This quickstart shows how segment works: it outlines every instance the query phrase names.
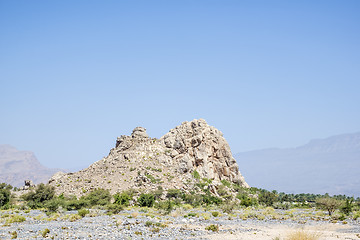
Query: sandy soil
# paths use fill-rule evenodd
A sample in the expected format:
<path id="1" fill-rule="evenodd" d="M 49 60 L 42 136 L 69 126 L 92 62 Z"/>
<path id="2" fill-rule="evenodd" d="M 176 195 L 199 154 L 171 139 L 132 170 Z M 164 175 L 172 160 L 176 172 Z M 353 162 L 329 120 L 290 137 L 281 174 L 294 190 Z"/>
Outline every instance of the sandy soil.
<path id="1" fill-rule="evenodd" d="M 274 223 L 267 225 L 260 225 L 252 223 L 244 223 L 239 230 L 239 226 L 220 226 L 220 230 L 218 234 L 211 234 L 203 236 L 202 237 L 214 240 L 250 240 L 254 239 L 273 240 L 277 238 L 281 240 L 285 240 L 287 236 L 292 233 L 299 231 L 303 231 L 317 237 L 318 240 L 337 240 L 341 239 L 352 240 L 360 240 L 359 226 L 355 230 L 354 226 L 341 224 L 325 223 L 320 223 L 314 226 L 314 225 L 309 226 L 309 225 L 300 224 L 295 226 L 282 223 Z M 201 229 L 201 226 L 191 225 L 186 227 L 194 229 Z M 225 229 L 233 231 L 226 231 L 222 232 L 221 230 L 225 230 Z"/>

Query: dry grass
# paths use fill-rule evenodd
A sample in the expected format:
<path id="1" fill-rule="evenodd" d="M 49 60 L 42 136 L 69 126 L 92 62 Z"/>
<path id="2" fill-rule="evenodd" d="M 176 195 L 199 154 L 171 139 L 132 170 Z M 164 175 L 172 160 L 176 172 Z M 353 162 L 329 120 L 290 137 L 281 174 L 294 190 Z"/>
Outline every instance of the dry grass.
<path id="1" fill-rule="evenodd" d="M 131 215 L 132 218 L 136 218 L 139 214 L 138 212 L 132 212 Z"/>
<path id="2" fill-rule="evenodd" d="M 307 232 L 303 230 L 298 230 L 296 231 L 291 233 L 287 235 L 286 240 L 318 240 L 320 236 L 318 236 L 320 235 L 315 233 L 309 232 Z"/>

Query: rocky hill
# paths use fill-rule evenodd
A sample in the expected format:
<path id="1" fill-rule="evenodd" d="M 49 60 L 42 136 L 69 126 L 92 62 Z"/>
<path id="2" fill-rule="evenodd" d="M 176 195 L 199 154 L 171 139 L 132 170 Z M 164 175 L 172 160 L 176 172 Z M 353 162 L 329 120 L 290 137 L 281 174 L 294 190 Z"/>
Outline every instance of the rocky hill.
<path id="1" fill-rule="evenodd" d="M 24 185 L 24 179 L 32 180 L 35 184 L 43 182 L 47 182 L 50 177 L 56 172 L 60 169 L 51 169 L 41 165 L 35 156 L 33 152 L 27 151 L 18 151 L 15 147 L 8 145 L 0 145 L 0 182 L 4 182 L 13 185 L 13 186 L 20 187 Z"/>
<path id="2" fill-rule="evenodd" d="M 100 188 L 109 189 L 112 194 L 130 189 L 140 189 L 147 192 L 161 188 L 165 190 L 170 189 L 180 189 L 186 192 L 200 190 L 195 184 L 205 180 L 212 183 L 207 186 L 212 193 L 216 195 L 217 186 L 223 180 L 239 184 L 244 187 L 249 187 L 239 171 L 238 165 L 233 157 L 228 144 L 219 130 L 207 124 L 205 120 L 201 119 L 185 122 L 170 131 L 159 139 L 151 138 L 147 135 L 145 128 L 136 127 L 130 136 L 122 136 L 117 138 L 115 148 L 111 149 L 108 156 L 94 163 L 87 168 L 78 172 L 65 174 L 58 173 L 50 179 L 49 184 L 55 186 L 57 193 L 73 194 L 80 196 L 93 189 Z"/>
<path id="3" fill-rule="evenodd" d="M 351 196 L 360 197 L 360 133 L 352 133 L 333 136 L 325 139 L 317 139 L 297 148 L 277 149 L 266 149 L 240 153 L 235 155 L 245 174 L 246 179 L 252 186 L 264 188 L 270 190 L 275 189 L 279 191 L 298 193 L 314 193 L 345 194 Z"/>

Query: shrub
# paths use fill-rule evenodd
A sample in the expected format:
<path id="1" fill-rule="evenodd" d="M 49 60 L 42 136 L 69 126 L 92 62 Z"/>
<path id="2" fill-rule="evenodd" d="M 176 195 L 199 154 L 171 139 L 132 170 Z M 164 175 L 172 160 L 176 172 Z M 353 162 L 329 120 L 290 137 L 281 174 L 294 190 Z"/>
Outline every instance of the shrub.
<path id="1" fill-rule="evenodd" d="M 151 231 L 155 233 L 159 232 L 160 231 L 160 227 L 163 228 L 167 227 L 167 225 L 160 222 L 158 222 L 146 221 L 145 224 L 146 227 L 154 227 Z"/>
<path id="2" fill-rule="evenodd" d="M 208 213 L 202 213 L 201 215 L 204 219 L 205 220 L 209 220 L 211 217 L 212 216 Z"/>
<path id="3" fill-rule="evenodd" d="M 195 179 L 200 179 L 200 175 L 195 169 L 192 174 Z"/>
<path id="4" fill-rule="evenodd" d="M 97 205 L 104 206 L 110 203 L 112 197 L 109 191 L 110 190 L 107 190 L 99 188 L 100 189 L 95 189 L 95 190 L 82 197 L 81 199 L 83 199 L 88 202 L 89 206 L 95 206 Z"/>
<path id="5" fill-rule="evenodd" d="M 257 204 L 257 200 L 254 198 L 247 197 L 243 199 L 241 199 L 240 205 L 243 206 L 247 207 L 252 206 L 258 205 Z"/>
<path id="6" fill-rule="evenodd" d="M 218 217 L 219 216 L 219 212 L 215 211 L 213 212 L 212 213 L 213 217 Z"/>
<path id="7" fill-rule="evenodd" d="M 219 187 L 218 185 L 217 193 L 221 196 L 229 195 L 228 194 L 227 188 L 223 185 L 220 185 Z"/>
<path id="8" fill-rule="evenodd" d="M 180 190 L 178 189 L 169 189 L 167 192 L 167 197 L 170 198 L 177 198 L 181 197 L 181 193 L 182 194 Z"/>
<path id="9" fill-rule="evenodd" d="M 349 199 L 346 199 L 342 206 L 341 205 L 340 211 L 346 215 L 348 215 L 352 212 L 353 206 L 353 200 L 354 202 L 353 198 Z"/>
<path id="10" fill-rule="evenodd" d="M 13 188 L 10 184 L 2 183 L 0 185 L 0 189 L 4 189 L 9 190 L 9 191 L 13 189 Z"/>
<path id="11" fill-rule="evenodd" d="M 11 239 L 17 239 L 17 232 L 15 231 L 11 232 L 10 231 L 11 237 Z"/>
<path id="12" fill-rule="evenodd" d="M 123 192 L 120 194 L 115 194 L 114 197 L 115 201 L 113 202 L 116 204 L 127 206 L 129 205 L 129 200 L 130 202 L 131 198 L 127 192 Z"/>
<path id="13" fill-rule="evenodd" d="M 69 221 L 73 222 L 78 220 L 81 219 L 81 216 L 77 214 L 71 214 L 71 216 L 70 214 L 68 218 L 69 220 Z"/>
<path id="14" fill-rule="evenodd" d="M 88 214 L 91 212 L 89 210 L 85 209 L 79 209 L 78 211 L 78 215 L 82 217 L 85 217 L 87 213 Z"/>
<path id="15" fill-rule="evenodd" d="M 11 206 L 9 206 L 11 196 L 11 192 L 10 191 L 13 187 L 10 185 L 5 183 L 1 183 L 0 186 L 0 208 L 7 209 Z"/>
<path id="16" fill-rule="evenodd" d="M 137 200 L 140 207 L 152 207 L 154 204 L 155 200 L 153 195 L 151 194 L 146 194 L 142 193 Z"/>
<path id="17" fill-rule="evenodd" d="M 50 233 L 50 230 L 47 228 L 43 230 L 41 234 L 42 234 L 42 237 L 47 238 L 47 234 Z"/>
<path id="18" fill-rule="evenodd" d="M 145 176 L 149 179 L 151 179 L 149 180 L 153 183 L 160 183 L 161 181 L 161 179 L 157 178 L 156 178 L 150 174 L 149 173 L 145 173 Z"/>
<path id="19" fill-rule="evenodd" d="M 54 198 L 48 201 L 44 204 L 45 208 L 50 212 L 56 212 L 58 210 L 59 206 L 65 206 L 65 201 L 63 199 L 59 198 Z"/>
<path id="20" fill-rule="evenodd" d="M 235 207 L 236 207 L 236 203 L 234 202 L 225 202 L 222 206 L 221 204 L 221 208 L 223 212 L 228 213 L 232 213 Z"/>
<path id="21" fill-rule="evenodd" d="M 202 195 L 203 200 L 203 204 L 204 203 L 208 205 L 211 204 L 220 205 L 222 202 L 223 201 L 219 198 L 209 194 L 205 195 Z"/>
<path id="22" fill-rule="evenodd" d="M 188 210 L 193 209 L 193 206 L 189 204 L 183 204 L 182 207 L 183 209 Z"/>
<path id="23" fill-rule="evenodd" d="M 0 189 L 0 207 L 2 207 L 9 203 L 10 201 L 10 197 L 11 195 L 10 190 L 6 189 Z"/>
<path id="24" fill-rule="evenodd" d="M 289 202 L 281 202 L 283 203 L 279 202 L 275 202 L 273 205 L 275 209 L 281 209 L 286 210 L 290 209 L 291 205 Z"/>
<path id="25" fill-rule="evenodd" d="M 353 212 L 353 215 L 352 216 L 353 220 L 358 220 L 356 219 L 360 218 L 360 211 L 356 211 L 358 212 Z"/>
<path id="26" fill-rule="evenodd" d="M 188 217 L 197 217 L 197 213 L 191 212 L 186 215 Z"/>
<path id="27" fill-rule="evenodd" d="M 151 221 L 146 221 L 145 224 L 146 227 L 149 227 L 153 225 L 154 223 Z"/>
<path id="28" fill-rule="evenodd" d="M 319 239 L 319 235 L 312 233 L 307 232 L 299 230 L 289 234 L 286 238 L 286 240 L 315 240 Z"/>
<path id="29" fill-rule="evenodd" d="M 83 208 L 90 207 L 89 202 L 82 198 L 83 199 L 76 200 L 78 199 L 75 199 L 69 200 L 64 203 L 64 207 L 68 210 L 78 210 Z"/>
<path id="30" fill-rule="evenodd" d="M 238 191 L 240 191 L 236 196 L 240 201 L 240 205 L 243 206 L 247 207 L 252 206 L 258 205 L 257 204 L 257 199 L 250 197 L 249 197 L 247 193 L 241 190 Z"/>
<path id="31" fill-rule="evenodd" d="M 221 183 L 225 186 L 230 188 L 231 187 L 231 183 L 228 181 L 224 179 L 220 181 L 222 182 Z"/>
<path id="32" fill-rule="evenodd" d="M 15 223 L 23 222 L 27 219 L 23 216 L 19 215 L 12 215 L 7 218 L 9 219 L 6 219 L 6 224 Z"/>
<path id="33" fill-rule="evenodd" d="M 232 186 L 235 191 L 241 193 L 245 193 L 249 191 L 249 189 L 245 188 L 238 183 L 234 183 Z"/>
<path id="34" fill-rule="evenodd" d="M 209 231 L 218 232 L 219 230 L 219 226 L 217 225 L 212 224 L 208 226 L 204 229 Z"/>
<path id="35" fill-rule="evenodd" d="M 183 201 L 187 204 L 190 204 L 195 207 L 201 205 L 201 204 L 203 201 L 203 197 L 201 195 L 189 194 L 184 194 L 182 197 Z"/>
<path id="36" fill-rule="evenodd" d="M 164 210 L 166 215 L 167 214 L 168 214 L 173 210 L 174 202 L 169 199 L 166 201 L 162 201 L 155 204 L 155 207 L 158 209 Z"/>
<path id="37" fill-rule="evenodd" d="M 52 186 L 41 183 L 36 187 L 35 191 L 32 191 L 26 194 L 22 195 L 22 198 L 26 201 L 27 201 L 29 207 L 32 208 L 37 208 L 42 207 L 45 202 L 54 198 L 55 194 L 55 188 Z"/>
<path id="38" fill-rule="evenodd" d="M 107 205 L 107 211 L 112 214 L 117 214 L 123 210 L 123 205 L 115 204 L 111 204 Z"/>
<path id="39" fill-rule="evenodd" d="M 159 188 L 151 193 L 153 194 L 155 199 L 160 199 L 161 195 L 162 197 L 163 192 L 163 188 L 160 186 L 157 187 Z"/>

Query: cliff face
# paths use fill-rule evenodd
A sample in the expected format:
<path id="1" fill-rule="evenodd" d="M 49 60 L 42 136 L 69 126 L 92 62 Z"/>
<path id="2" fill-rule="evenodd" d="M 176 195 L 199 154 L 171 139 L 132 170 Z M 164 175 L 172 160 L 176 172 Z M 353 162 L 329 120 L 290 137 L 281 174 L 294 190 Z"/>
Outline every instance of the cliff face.
<path id="1" fill-rule="evenodd" d="M 111 149 L 109 155 L 103 159 L 76 173 L 56 174 L 50 179 L 49 183 L 56 187 L 58 193 L 74 194 L 79 196 L 95 188 L 103 188 L 108 189 L 113 193 L 129 189 L 142 189 L 146 191 L 156 190 L 160 186 L 165 190 L 174 188 L 181 189 L 186 192 L 198 190 L 195 183 L 204 178 L 212 180 L 211 191 L 216 194 L 216 186 L 223 180 L 239 184 L 244 187 L 248 186 L 241 174 L 235 160 L 232 155 L 228 144 L 219 130 L 207 124 L 205 120 L 201 119 L 185 122 L 170 131 L 159 139 L 150 138 L 146 133 L 146 129 L 141 127 L 135 128 L 130 136 L 122 136 L 117 138 L 115 148 Z"/>

